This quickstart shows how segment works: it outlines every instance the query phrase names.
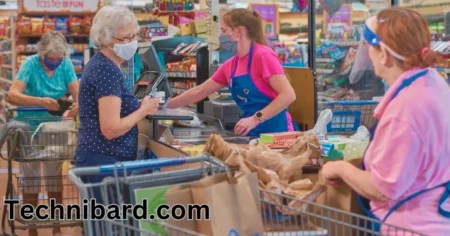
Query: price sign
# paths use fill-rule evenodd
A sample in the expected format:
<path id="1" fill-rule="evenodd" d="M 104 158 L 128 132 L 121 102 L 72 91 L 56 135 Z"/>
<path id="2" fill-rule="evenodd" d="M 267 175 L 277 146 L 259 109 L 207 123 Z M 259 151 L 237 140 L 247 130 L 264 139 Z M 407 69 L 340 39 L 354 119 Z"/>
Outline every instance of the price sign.
<path id="1" fill-rule="evenodd" d="M 99 0 L 22 0 L 22 5 L 21 3 L 22 8 L 22 12 L 50 12 L 54 13 L 63 12 L 73 12 L 77 13 L 92 12 L 96 12 L 99 8 Z"/>

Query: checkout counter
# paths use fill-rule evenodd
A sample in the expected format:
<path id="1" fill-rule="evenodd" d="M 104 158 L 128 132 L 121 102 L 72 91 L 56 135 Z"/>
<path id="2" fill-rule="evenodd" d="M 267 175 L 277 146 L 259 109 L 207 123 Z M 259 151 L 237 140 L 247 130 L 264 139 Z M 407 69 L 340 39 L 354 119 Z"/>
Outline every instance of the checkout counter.
<path id="1" fill-rule="evenodd" d="M 146 96 L 157 97 L 161 99 L 160 108 L 155 115 L 149 116 L 138 124 L 140 133 L 148 136 L 153 144 L 153 147 L 158 146 L 157 150 L 151 147 L 152 152 L 159 152 L 159 156 L 170 157 L 174 155 L 183 156 L 187 156 L 187 153 L 182 152 L 181 148 L 187 146 L 192 146 L 205 144 L 211 134 L 219 134 L 228 142 L 239 144 L 247 144 L 251 141 L 249 137 L 243 137 L 235 135 L 233 131 L 234 125 L 239 119 L 239 110 L 237 106 L 229 101 L 222 103 L 209 101 L 205 103 L 205 115 L 186 108 L 174 109 L 169 109 L 165 107 L 173 93 L 170 85 L 156 54 L 155 48 L 150 45 L 138 49 L 138 53 L 143 61 L 144 67 L 140 77 L 133 88 L 133 93 L 139 100 Z M 194 126 L 185 125 L 194 120 L 196 121 Z"/>
<path id="2" fill-rule="evenodd" d="M 225 90 L 218 93 L 220 98 L 215 100 L 209 99 L 202 101 L 201 108 L 196 111 L 187 108 L 183 109 L 169 109 L 165 108 L 165 104 L 173 94 L 172 89 L 164 72 L 164 68 L 159 59 L 155 47 L 151 45 L 138 48 L 138 54 L 143 62 L 144 68 L 139 79 L 133 88 L 135 96 L 139 98 L 149 95 L 155 97 L 158 93 L 162 92 L 163 96 L 161 107 L 155 115 L 149 116 L 139 124 L 140 133 L 150 136 L 153 141 L 163 143 L 167 148 L 180 150 L 181 145 L 203 145 L 211 134 L 220 134 L 227 142 L 239 144 L 247 144 L 251 141 L 249 137 L 243 137 L 235 135 L 233 131 L 235 124 L 240 120 L 240 110 L 230 97 L 230 94 Z M 284 68 L 290 81 L 296 92 L 297 101 L 288 108 L 294 121 L 295 120 L 302 130 L 306 130 L 314 126 L 315 116 L 314 102 L 315 84 L 313 75 L 310 69 L 306 68 Z M 198 65 L 197 72 L 197 85 L 209 79 L 210 67 L 208 60 L 198 60 L 202 63 Z M 200 120 L 201 126 L 197 125 L 193 127 L 171 125 L 178 123 L 186 124 L 195 119 Z M 207 56 L 207 51 L 203 50 L 199 50 L 203 54 L 203 58 Z M 186 155 L 186 153 L 180 152 L 179 154 Z M 168 156 L 163 153 L 162 156 Z"/>

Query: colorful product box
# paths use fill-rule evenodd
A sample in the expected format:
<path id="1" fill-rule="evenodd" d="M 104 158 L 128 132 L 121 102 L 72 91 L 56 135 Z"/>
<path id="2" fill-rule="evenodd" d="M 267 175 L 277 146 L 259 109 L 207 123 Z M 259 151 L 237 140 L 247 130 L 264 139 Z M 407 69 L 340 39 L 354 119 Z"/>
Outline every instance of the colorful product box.
<path id="1" fill-rule="evenodd" d="M 303 136 L 305 132 L 293 131 L 291 132 L 271 133 L 265 134 L 261 134 L 260 137 L 260 142 L 264 144 L 277 145 L 285 146 L 290 144 L 291 145 L 294 143 L 297 138 Z"/>

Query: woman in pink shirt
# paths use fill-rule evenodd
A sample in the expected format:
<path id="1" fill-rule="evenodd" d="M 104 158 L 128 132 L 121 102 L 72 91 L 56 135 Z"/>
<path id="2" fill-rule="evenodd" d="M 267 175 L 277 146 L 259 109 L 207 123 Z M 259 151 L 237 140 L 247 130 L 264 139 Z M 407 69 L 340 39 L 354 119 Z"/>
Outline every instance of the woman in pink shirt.
<path id="1" fill-rule="evenodd" d="M 383 222 L 428 235 L 450 235 L 450 108 L 448 104 L 450 100 L 450 89 L 436 70 L 432 68 L 437 62 L 437 54 L 430 49 L 431 37 L 427 21 L 415 11 L 398 8 L 389 8 L 368 19 L 364 33 L 365 45 L 369 47 L 368 52 L 374 66 L 375 71 L 390 87 L 375 110 L 374 115 L 378 121 L 375 134 L 365 154 L 361 170 L 344 161 L 330 162 L 323 166 L 323 175 L 331 183 L 340 178 L 358 193 L 361 205 L 368 215 Z M 383 234 L 392 235 L 396 233 L 403 235 L 400 231 L 395 232 L 387 227 L 381 226 Z M 375 230 L 380 230 L 377 224 Z"/>
<path id="2" fill-rule="evenodd" d="M 294 125 L 287 108 L 297 98 L 285 74 L 282 66 L 275 52 L 267 46 L 262 28 L 261 19 L 257 12 L 244 9 L 234 9 L 227 12 L 223 17 L 221 28 L 222 33 L 221 40 L 224 46 L 235 43 L 237 54 L 222 64 L 216 73 L 207 81 L 187 91 L 170 101 L 168 108 L 174 108 L 181 107 L 202 100 L 211 94 L 220 90 L 224 87 L 228 87 L 234 100 L 242 111 L 241 120 L 235 125 L 235 134 L 257 137 L 262 133 L 286 132 L 294 130 Z"/>

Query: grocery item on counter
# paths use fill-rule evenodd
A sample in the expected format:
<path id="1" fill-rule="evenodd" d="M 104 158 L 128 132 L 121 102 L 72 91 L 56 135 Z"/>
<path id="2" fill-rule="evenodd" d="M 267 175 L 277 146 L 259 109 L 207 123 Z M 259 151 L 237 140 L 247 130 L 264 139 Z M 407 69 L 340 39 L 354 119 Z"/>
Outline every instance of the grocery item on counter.
<path id="1" fill-rule="evenodd" d="M 68 27 L 68 19 L 65 17 L 58 17 L 54 20 L 56 20 L 56 31 L 57 31 L 63 34 L 67 34 L 69 32 Z"/>
<path id="2" fill-rule="evenodd" d="M 291 146 L 296 141 L 298 137 L 304 136 L 304 132 L 294 131 L 291 132 L 270 133 L 265 134 L 265 133 L 260 135 L 260 141 L 261 143 L 269 145 L 270 148 L 286 148 Z"/>

